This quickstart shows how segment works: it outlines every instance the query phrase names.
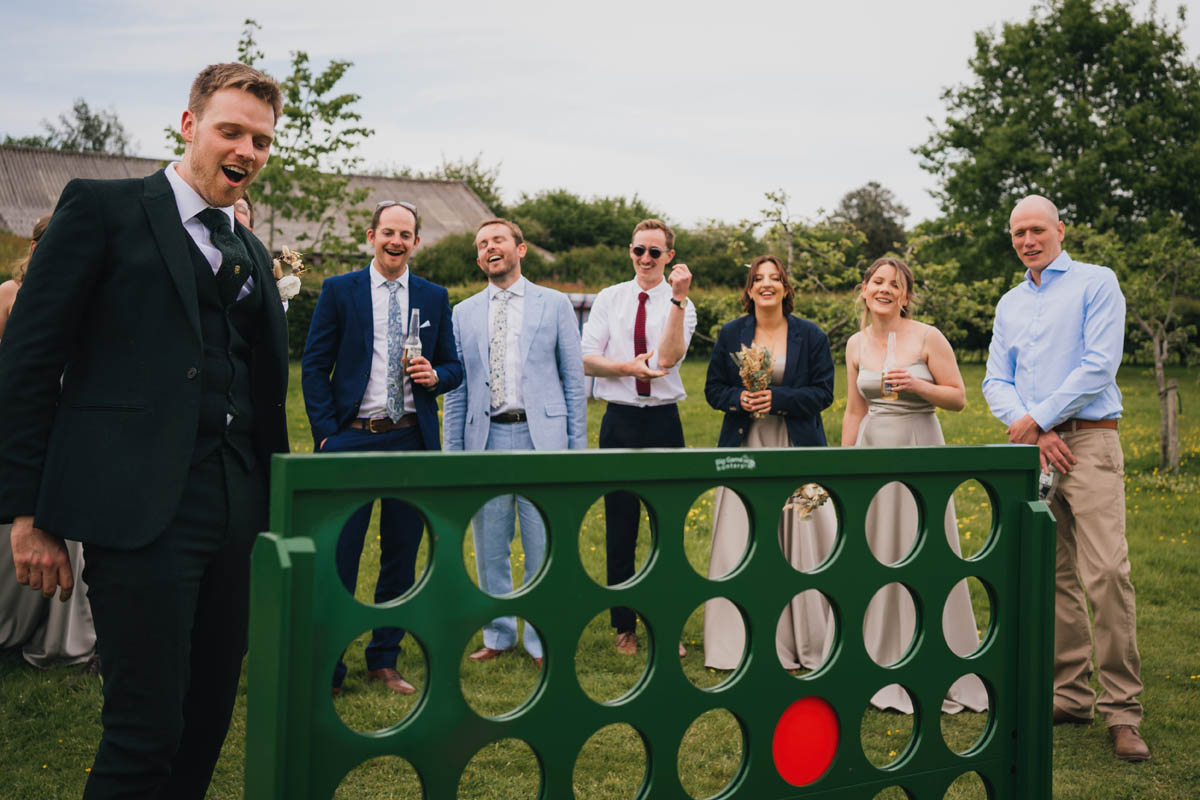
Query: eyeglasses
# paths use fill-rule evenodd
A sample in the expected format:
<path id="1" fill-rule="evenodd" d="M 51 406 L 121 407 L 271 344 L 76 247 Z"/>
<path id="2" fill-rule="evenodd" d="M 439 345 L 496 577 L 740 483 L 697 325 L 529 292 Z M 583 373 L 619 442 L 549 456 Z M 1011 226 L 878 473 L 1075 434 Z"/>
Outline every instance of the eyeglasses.
<path id="1" fill-rule="evenodd" d="M 641 245 L 633 245 L 631 248 L 631 252 L 637 257 L 641 257 L 648 252 L 652 259 L 657 259 L 666 251 L 654 246 L 648 247 Z"/>
<path id="2" fill-rule="evenodd" d="M 412 212 L 416 216 L 418 215 L 418 211 L 415 205 L 406 201 L 386 200 L 378 203 L 375 209 L 379 210 L 393 206 L 400 206 Z"/>

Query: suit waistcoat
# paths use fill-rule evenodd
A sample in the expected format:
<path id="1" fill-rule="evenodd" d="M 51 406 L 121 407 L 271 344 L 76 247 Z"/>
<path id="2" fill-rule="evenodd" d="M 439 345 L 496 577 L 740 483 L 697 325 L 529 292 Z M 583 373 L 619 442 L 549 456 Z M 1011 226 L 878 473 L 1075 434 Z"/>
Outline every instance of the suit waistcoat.
<path id="1" fill-rule="evenodd" d="M 246 296 L 227 306 L 221 299 L 216 278 L 210 265 L 189 237 L 190 250 L 195 270 L 203 350 L 200 410 L 196 444 L 191 463 L 196 464 L 225 444 L 229 445 L 247 470 L 253 468 L 255 462 L 252 438 L 254 415 L 250 378 L 251 350 L 261 335 L 263 303 L 263 287 L 257 282 Z"/>

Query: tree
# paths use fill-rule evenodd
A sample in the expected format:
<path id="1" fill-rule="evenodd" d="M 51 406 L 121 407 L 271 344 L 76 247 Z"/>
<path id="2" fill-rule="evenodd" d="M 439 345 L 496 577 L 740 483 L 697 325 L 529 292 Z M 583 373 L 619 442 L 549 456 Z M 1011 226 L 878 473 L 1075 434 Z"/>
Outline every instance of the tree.
<path id="1" fill-rule="evenodd" d="M 126 155 L 132 146 L 132 140 L 115 112 L 111 110 L 92 111 L 84 98 L 76 98 L 69 118 L 66 114 L 60 114 L 58 127 L 44 119 L 42 124 L 47 134 L 18 137 L 5 136 L 5 144 L 36 146 L 65 150 Z"/>
<path id="2" fill-rule="evenodd" d="M 910 211 L 900 203 L 891 191 L 874 180 L 865 185 L 845 194 L 829 220 L 851 225 L 866 237 L 861 249 L 861 257 L 869 262 L 889 253 L 902 250 L 906 241 L 904 222 Z"/>
<path id="3" fill-rule="evenodd" d="M 1078 245 L 1081 259 L 1110 266 L 1116 271 L 1126 300 L 1127 334 L 1142 356 L 1149 355 L 1153 362 L 1160 403 L 1160 467 L 1179 470 L 1178 427 L 1174 424 L 1175 398 L 1168 390 L 1165 366 L 1172 360 L 1172 351 L 1181 356 L 1193 356 L 1200 350 L 1196 343 L 1197 329 L 1183 318 L 1180 307 L 1185 292 L 1192 292 L 1200 278 L 1200 248 L 1185 232 L 1181 221 L 1176 219 L 1156 230 L 1146 233 L 1130 244 L 1122 243 L 1111 231 L 1100 233 L 1085 227 L 1072 230 L 1072 239 Z"/>
<path id="4" fill-rule="evenodd" d="M 283 98 L 283 107 L 270 157 L 249 192 L 256 205 L 256 232 L 266 241 L 268 248 L 274 252 L 277 220 L 303 220 L 316 225 L 316 233 L 285 244 L 302 250 L 313 249 L 326 259 L 357 259 L 361 242 L 359 227 L 365 227 L 367 212 L 359 209 L 369 190 L 351 188 L 349 174 L 362 160 L 355 153 L 358 144 L 374 132 L 360 125 L 361 115 L 353 108 L 361 97 L 353 93 L 336 94 L 334 89 L 352 65 L 352 61 L 332 60 L 323 71 L 315 72 L 305 51 L 292 51 L 290 73 L 279 82 Z M 254 38 L 261 27 L 254 19 L 247 19 L 238 45 L 237 60 L 254 67 L 263 56 Z M 182 142 L 176 130 L 167 127 L 168 137 L 176 143 L 176 153 L 182 153 Z M 351 232 L 342 234 L 339 223 L 344 216 Z"/>
<path id="5" fill-rule="evenodd" d="M 1134 19 L 1132 0 L 1045 0 L 1028 22 L 1005 25 L 999 36 L 987 31 L 976 34 L 972 82 L 944 90 L 942 98 L 948 109 L 945 121 L 915 153 L 942 184 L 936 195 L 950 220 L 966 222 L 974 235 L 960 258 L 974 276 L 1007 270 L 1007 217 L 1016 201 L 1028 193 L 1044 194 L 1056 202 L 1069 222 L 1118 232 L 1127 242 L 1177 216 L 1192 239 L 1200 232 L 1200 96 L 1200 69 L 1187 56 L 1181 34 L 1185 13 L 1180 7 L 1177 26 L 1155 18 L 1154 4 L 1147 19 Z"/>
<path id="6" fill-rule="evenodd" d="M 780 256 L 788 270 L 797 291 L 815 291 L 826 292 L 849 287 L 859 282 L 857 266 L 847 255 L 864 242 L 863 233 L 846 223 L 828 219 L 813 224 L 792 216 L 788 205 L 789 195 L 781 189 L 764 193 L 769 205 L 761 211 L 758 219 L 744 221 L 743 225 L 752 230 L 764 228 L 763 241 L 768 251 Z"/>
<path id="7" fill-rule="evenodd" d="M 534 196 L 523 195 L 519 203 L 510 209 L 510 214 L 522 228 L 526 238 L 556 253 L 576 247 L 589 247 L 595 245 L 607 245 L 624 247 L 629 244 L 633 229 L 640 221 L 658 215 L 635 196 L 631 200 L 624 197 L 597 197 L 586 200 L 564 189 L 539 192 Z"/>

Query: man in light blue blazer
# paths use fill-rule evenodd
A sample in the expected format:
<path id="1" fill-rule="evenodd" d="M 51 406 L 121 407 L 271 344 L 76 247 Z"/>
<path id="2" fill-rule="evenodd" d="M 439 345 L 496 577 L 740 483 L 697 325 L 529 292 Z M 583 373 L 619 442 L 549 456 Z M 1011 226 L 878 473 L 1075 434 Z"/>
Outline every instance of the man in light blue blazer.
<path id="1" fill-rule="evenodd" d="M 375 451 L 434 451 L 440 449 L 436 396 L 460 385 L 463 370 L 455 354 L 447 290 L 410 273 L 407 262 L 419 243 L 419 219 L 415 205 L 387 200 L 377 206 L 367 236 L 375 257 L 366 268 L 326 279 L 315 309 L 302 359 L 303 394 L 316 452 Z M 414 584 L 415 560 L 425 524 L 414 507 L 394 497 L 381 500 L 380 535 L 380 568 L 374 596 L 377 604 L 399 597 Z M 404 630 L 396 627 L 377 628 L 366 648 L 367 681 L 379 681 L 397 693 L 410 694 L 416 691 L 395 669 Z M 336 559 L 338 574 L 347 591 L 354 593 L 362 547 L 373 504 L 366 504 L 349 517 L 337 542 Z M 402 350 L 414 310 L 419 312 L 418 326 L 423 355 L 404 359 Z M 332 680 L 333 696 L 339 695 L 347 667 L 340 659 Z"/>
<path id="2" fill-rule="evenodd" d="M 456 305 L 452 316 L 457 355 L 466 374 L 462 384 L 447 395 L 443 409 L 446 450 L 557 450 L 586 448 L 586 396 L 580 340 L 575 314 L 568 298 L 563 293 L 535 285 L 521 275 L 521 260 L 527 252 L 519 226 L 505 219 L 489 219 L 481 223 L 476 234 L 477 263 L 490 280 L 486 289 Z M 545 544 L 544 523 L 534 505 L 521 496 L 507 495 L 489 500 L 472 519 L 479 587 L 493 596 L 512 592 L 511 548 L 515 519 L 519 516 L 527 582 L 541 566 Z M 515 646 L 517 634 L 515 617 L 496 618 L 483 628 L 483 648 L 468 656 L 476 662 L 490 660 Z M 524 631 L 524 647 L 540 668 L 544 651 L 535 629 L 527 620 Z"/>

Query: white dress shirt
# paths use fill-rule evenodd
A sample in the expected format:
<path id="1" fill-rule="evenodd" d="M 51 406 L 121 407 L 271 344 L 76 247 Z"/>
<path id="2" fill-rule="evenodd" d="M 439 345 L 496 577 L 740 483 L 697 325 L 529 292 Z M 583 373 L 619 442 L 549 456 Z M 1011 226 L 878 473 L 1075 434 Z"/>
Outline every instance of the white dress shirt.
<path id="1" fill-rule="evenodd" d="M 507 305 L 507 329 L 504 366 L 505 378 L 505 397 L 502 405 L 491 409 L 492 415 L 525 410 L 521 385 L 522 374 L 520 352 L 524 307 L 527 281 L 523 276 L 507 289 L 510 294 Z M 497 296 L 503 290 L 489 282 L 488 287 L 488 340 L 490 340 L 499 303 Z"/>
<path id="2" fill-rule="evenodd" d="M 629 281 L 605 288 L 597 295 L 582 333 L 582 352 L 584 356 L 599 355 L 617 362 L 626 362 L 638 355 L 634 348 L 633 334 L 641 290 L 636 281 Z M 679 371 L 682 358 L 664 376 L 650 379 L 651 392 L 649 396 L 638 396 L 634 377 L 595 377 L 593 395 L 608 402 L 642 407 L 664 405 L 683 401 L 687 397 Z M 647 348 L 655 353 L 647 362 L 651 368 L 658 369 L 659 344 L 671 309 L 672 288 L 664 279 L 647 293 L 645 329 Z M 697 323 L 695 307 L 689 299 L 684 301 L 684 353 L 688 348 Z"/>
<path id="3" fill-rule="evenodd" d="M 210 266 L 215 276 L 219 269 L 222 257 L 220 252 L 211 242 L 211 232 L 196 216 L 211 206 L 177 173 L 178 162 L 173 162 L 163 171 L 172 189 L 183 226 Z M 242 286 L 238 295 L 239 300 L 249 294 L 253 287 L 253 275 L 250 275 Z M 234 231 L 234 211 L 232 206 L 218 208 L 229 218 L 230 230 Z"/>
<path id="4" fill-rule="evenodd" d="M 386 390 L 388 363 L 387 310 L 390 293 L 385 284 L 389 281 L 378 270 L 373 259 L 369 269 L 373 318 L 373 348 L 370 375 L 359 409 L 359 418 L 372 419 L 387 416 L 387 397 Z M 395 293 L 400 310 L 402 337 L 408 333 L 409 315 L 409 271 L 407 267 L 397 280 L 401 288 Z M 404 413 L 416 413 L 411 381 L 405 374 L 402 378 Z"/>

